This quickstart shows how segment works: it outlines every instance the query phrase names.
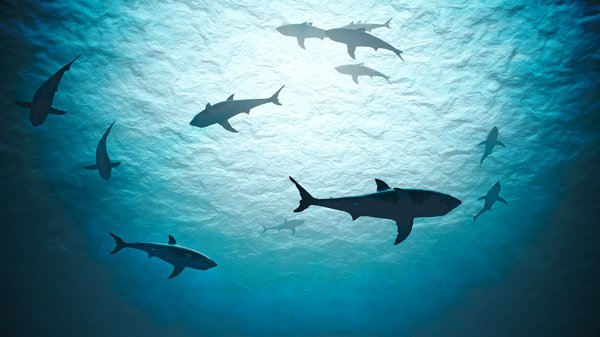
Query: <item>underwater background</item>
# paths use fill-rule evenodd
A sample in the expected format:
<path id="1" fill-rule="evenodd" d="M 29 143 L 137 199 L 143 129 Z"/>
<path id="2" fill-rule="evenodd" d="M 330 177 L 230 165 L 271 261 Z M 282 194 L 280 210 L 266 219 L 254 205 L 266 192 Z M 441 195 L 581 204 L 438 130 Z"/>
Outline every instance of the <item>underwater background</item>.
<path id="1" fill-rule="evenodd" d="M 0 212 L 2 261 L 2 336 L 595 336 L 600 327 L 598 316 L 600 125 L 599 111 L 600 7 L 596 2 L 572 1 L 189 1 L 5 1 L 0 2 L 1 35 Z M 463 204 L 444 217 L 416 219 L 411 235 L 396 247 L 394 221 L 371 218 L 352 220 L 348 214 L 314 206 L 294 214 L 300 195 L 287 176 L 293 176 L 314 196 L 324 198 L 375 192 L 375 177 L 394 187 L 437 190 L 457 197 Z M 275 29 L 284 24 L 308 22 L 326 30 L 360 20 L 382 24 L 391 18 L 390 28 L 378 28 L 371 33 L 403 51 L 404 62 L 390 51 L 359 47 L 353 61 L 343 45 L 327 39 L 306 39 L 306 49 Z M 109 255 L 114 246 L 110 231 L 129 241 L 166 243 L 169 233 L 181 244 L 214 258 L 219 266 L 206 271 L 189 269 L 169 281 L 172 266 L 132 249 Z M 237 99 L 269 97 L 283 85 L 279 106 L 268 104 L 231 119 L 236 135 L 216 124 L 202 129 L 188 123 L 208 103 L 215 104 L 234 94 Z M 14 100 L 28 101 L 47 78 L 77 55 L 82 54 L 63 78 L 52 106 L 69 112 L 62 116 L 51 115 L 41 127 L 31 127 L 27 111 L 14 104 Z M 122 162 L 108 182 L 81 166 L 93 164 L 97 142 L 112 121 L 116 121 L 107 142 L 111 158 Z M 360 77 L 358 86 L 334 67 L 361 62 L 387 75 L 391 79 Z M 507 201 L 472 221 L 484 203 L 478 200 L 497 180 L 503 184 L 501 194 Z M 496 125 L 504 145 L 479 165 L 483 147 L 478 145 Z M 289 219 L 306 220 L 293 234 L 289 231 L 261 231 Z"/>

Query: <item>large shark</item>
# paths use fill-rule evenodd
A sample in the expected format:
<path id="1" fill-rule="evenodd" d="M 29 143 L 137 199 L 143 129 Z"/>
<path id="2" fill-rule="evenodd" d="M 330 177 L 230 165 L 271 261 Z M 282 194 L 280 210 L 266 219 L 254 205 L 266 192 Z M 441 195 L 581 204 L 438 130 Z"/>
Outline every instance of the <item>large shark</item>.
<path id="1" fill-rule="evenodd" d="M 62 67 L 46 81 L 42 85 L 36 92 L 33 98 L 32 102 L 15 101 L 16 104 L 22 107 L 30 109 L 30 121 L 33 126 L 36 127 L 43 124 L 49 114 L 60 115 L 66 114 L 66 112 L 52 107 L 53 100 L 59 84 L 65 72 L 70 70 L 70 66 L 81 56 L 79 55 L 70 62 Z"/>
<path id="2" fill-rule="evenodd" d="M 498 140 L 498 137 L 499 133 L 498 129 L 495 125 L 492 130 L 489 133 L 485 141 L 484 141 L 477 145 L 485 145 L 485 149 L 482 157 L 480 161 L 480 167 L 485 159 L 490 155 L 491 155 L 494 148 L 497 145 L 504 147 L 505 147 L 505 144 Z"/>
<path id="3" fill-rule="evenodd" d="M 349 213 L 354 221 L 361 216 L 366 216 L 394 220 L 397 226 L 397 236 L 394 243 L 396 245 L 405 240 L 412 230 L 414 218 L 443 216 L 461 204 L 461 201 L 449 195 L 433 191 L 393 188 L 381 180 L 375 178 L 377 192 L 355 196 L 319 199 L 313 197 L 298 183 L 292 177 L 288 177 L 296 186 L 300 194 L 301 199 L 298 207 L 293 212 L 301 212 L 312 205 L 343 211 Z"/>
<path id="4" fill-rule="evenodd" d="M 119 161 L 115 162 L 111 162 L 110 158 L 107 152 L 106 144 L 107 138 L 115 122 L 113 122 L 108 128 L 103 135 L 97 146 L 96 153 L 96 163 L 92 165 L 84 166 L 85 169 L 90 170 L 98 170 L 100 175 L 103 179 L 108 180 L 111 178 L 111 174 L 112 168 L 119 166 L 122 163 Z"/>
<path id="5" fill-rule="evenodd" d="M 299 24 L 289 24 L 280 26 L 276 28 L 282 35 L 296 37 L 298 43 L 301 48 L 305 49 L 304 40 L 308 38 L 318 38 L 322 40 L 326 37 L 324 30 L 313 26 L 311 22 L 306 22 Z"/>
<path id="6" fill-rule="evenodd" d="M 389 82 L 389 77 L 373 69 L 366 66 L 362 63 L 354 64 L 342 65 L 334 68 L 339 72 L 343 74 L 347 74 L 352 76 L 353 81 L 358 85 L 358 76 L 370 76 L 371 78 L 374 76 L 385 78 Z"/>
<path id="7" fill-rule="evenodd" d="M 346 25 L 339 28 L 358 30 L 363 30 L 367 32 L 369 32 L 374 29 L 383 27 L 392 28 L 388 25 L 392 19 L 392 17 L 383 24 L 377 24 L 363 23 L 360 21 L 355 22 L 353 21 Z"/>
<path id="8" fill-rule="evenodd" d="M 486 195 L 479 198 L 478 200 L 485 200 L 484 206 L 479 212 L 479 213 L 472 218 L 474 223 L 478 217 L 485 212 L 491 210 L 491 208 L 496 201 L 499 201 L 505 204 L 507 204 L 506 200 L 499 196 L 501 188 L 500 182 L 498 180 L 488 191 Z"/>
<path id="9" fill-rule="evenodd" d="M 230 124 L 228 120 L 236 115 L 244 112 L 248 114 L 252 108 L 268 103 L 273 103 L 277 105 L 281 105 L 278 99 L 279 92 L 285 87 L 283 86 L 269 98 L 257 99 L 233 100 L 234 94 L 233 94 L 225 101 L 212 105 L 208 103 L 203 111 L 202 111 L 195 116 L 190 123 L 191 126 L 204 127 L 214 124 L 220 124 L 222 127 L 231 132 L 237 132 Z"/>
<path id="10" fill-rule="evenodd" d="M 278 225 L 271 227 L 267 227 L 263 225 L 263 233 L 269 230 L 277 230 L 279 231 L 283 229 L 289 229 L 294 235 L 296 232 L 296 227 L 300 226 L 301 225 L 306 221 L 304 220 L 297 220 L 299 219 L 293 220 L 287 220 L 287 218 L 284 222 Z"/>
<path id="11" fill-rule="evenodd" d="M 164 261 L 172 265 L 174 269 L 168 278 L 169 279 L 173 278 L 179 275 L 186 267 L 201 270 L 206 270 L 218 266 L 214 261 L 205 255 L 197 251 L 187 248 L 179 246 L 173 236 L 169 235 L 168 244 L 152 243 L 126 243 L 121 238 L 111 232 L 110 234 L 115 241 L 116 245 L 111 254 L 116 253 L 124 248 L 130 248 L 140 250 L 146 252 L 149 258 L 155 256 Z"/>
<path id="12" fill-rule="evenodd" d="M 362 30 L 357 30 L 341 28 L 334 29 L 328 30 L 324 32 L 331 40 L 342 43 L 347 45 L 348 54 L 355 60 L 355 51 L 357 47 L 361 46 L 374 48 L 374 50 L 381 49 L 386 49 L 394 52 L 404 61 L 401 55 L 403 52 L 384 41 L 374 36 L 369 34 Z"/>

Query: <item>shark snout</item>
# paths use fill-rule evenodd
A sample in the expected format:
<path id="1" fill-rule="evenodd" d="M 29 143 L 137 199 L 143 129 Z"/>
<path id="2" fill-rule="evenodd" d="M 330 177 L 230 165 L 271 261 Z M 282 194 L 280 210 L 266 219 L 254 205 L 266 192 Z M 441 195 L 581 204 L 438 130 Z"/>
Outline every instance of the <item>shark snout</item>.
<path id="1" fill-rule="evenodd" d="M 459 199 L 449 196 L 447 203 L 451 210 L 457 207 L 462 203 Z"/>

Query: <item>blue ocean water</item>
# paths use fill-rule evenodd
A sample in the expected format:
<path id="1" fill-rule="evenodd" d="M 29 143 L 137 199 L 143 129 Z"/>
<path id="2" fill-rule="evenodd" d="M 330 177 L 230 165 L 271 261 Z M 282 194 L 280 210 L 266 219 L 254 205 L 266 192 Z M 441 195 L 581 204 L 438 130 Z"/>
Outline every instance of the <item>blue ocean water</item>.
<path id="1" fill-rule="evenodd" d="M 586 232 L 598 211 L 581 203 L 596 201 L 598 146 L 598 5 L 583 2 L 471 1 L 422 2 L 368 1 L 346 3 L 315 1 L 274 2 L 240 1 L 117 1 L 5 2 L 1 27 L 3 41 L 3 143 L 3 227 L 8 232 L 4 255 L 19 277 L 5 283 L 5 302 L 17 308 L 6 319 L 13 335 L 152 336 L 482 336 L 556 334 L 588 328 L 594 313 L 585 299 L 597 297 L 592 274 L 597 268 L 597 232 Z M 429 189 L 454 195 L 464 203 L 445 217 L 416 219 L 412 233 L 403 244 L 392 246 L 397 231 L 392 221 L 370 218 L 353 221 L 347 214 L 314 206 L 297 215 L 298 192 L 287 176 L 293 176 L 314 195 L 322 198 L 374 192 L 376 177 L 395 187 Z M 353 62 L 343 45 L 327 39 L 307 39 L 305 49 L 275 29 L 282 24 L 307 22 L 328 30 L 358 20 L 381 23 L 391 18 L 391 28 L 379 28 L 371 32 L 404 52 L 405 63 L 390 51 L 358 48 L 355 59 L 390 76 L 390 81 L 361 77 L 359 86 L 333 68 Z M 107 232 L 115 232 L 128 241 L 166 242 L 169 233 L 182 245 L 204 252 L 219 264 L 208 271 L 188 270 L 168 281 L 172 266 L 132 249 L 109 255 L 115 244 Z M 215 104 L 234 94 L 237 99 L 268 97 L 285 84 L 279 98 L 283 106 L 265 105 L 229 120 L 239 133 L 235 135 L 216 125 L 201 129 L 188 123 L 208 103 Z M 63 116 L 50 116 L 38 129 L 30 126 L 26 112 L 11 102 L 30 99 L 43 81 L 78 54 L 82 54 L 62 80 L 53 105 L 69 112 Z M 108 182 L 81 167 L 93 163 L 97 141 L 112 121 L 116 121 L 107 142 L 110 157 L 123 162 Z M 484 204 L 477 200 L 498 180 L 508 204 L 497 204 L 474 223 L 472 218 Z M 483 148 L 477 146 L 495 125 L 504 144 L 479 166 Z M 306 220 L 296 231 L 261 231 L 288 219 Z"/>

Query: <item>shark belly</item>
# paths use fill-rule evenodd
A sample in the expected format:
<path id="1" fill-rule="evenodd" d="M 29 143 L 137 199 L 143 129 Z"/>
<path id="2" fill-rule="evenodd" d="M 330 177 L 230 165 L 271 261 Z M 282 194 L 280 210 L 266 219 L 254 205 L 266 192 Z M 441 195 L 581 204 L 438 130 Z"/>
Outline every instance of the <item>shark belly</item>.
<path id="1" fill-rule="evenodd" d="M 401 216 L 402 202 L 398 200 L 396 203 L 371 196 L 362 196 L 358 197 L 337 198 L 323 199 L 318 199 L 316 205 L 346 212 L 350 214 L 355 219 L 361 216 L 366 216 L 378 218 L 390 219 L 394 220 Z"/>

